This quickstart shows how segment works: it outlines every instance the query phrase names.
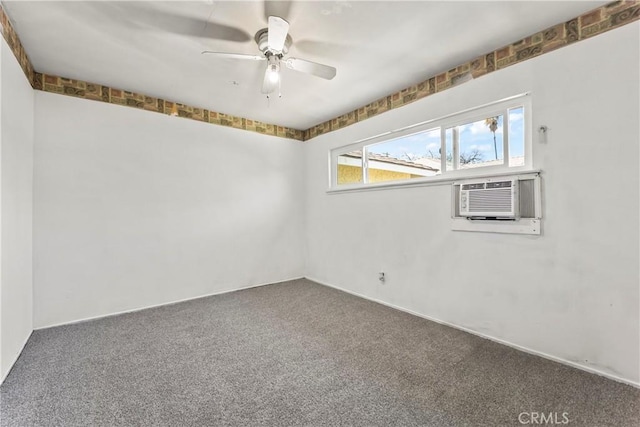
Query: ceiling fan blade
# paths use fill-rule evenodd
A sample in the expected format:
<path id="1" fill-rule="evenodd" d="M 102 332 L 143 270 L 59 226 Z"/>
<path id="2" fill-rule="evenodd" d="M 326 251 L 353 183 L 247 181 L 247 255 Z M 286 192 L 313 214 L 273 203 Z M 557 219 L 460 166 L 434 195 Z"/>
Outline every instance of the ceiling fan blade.
<path id="1" fill-rule="evenodd" d="M 168 2 L 159 4 L 155 2 L 117 2 L 112 5 L 108 2 L 113 11 L 107 11 L 112 14 L 117 12 L 119 14 L 113 19 L 124 20 L 128 27 L 135 26 L 140 29 L 159 30 L 163 32 L 193 37 L 239 42 L 246 42 L 251 40 L 252 36 L 243 29 L 210 21 L 206 19 L 181 14 L 177 6 L 173 6 Z"/>
<path id="2" fill-rule="evenodd" d="M 288 1 L 274 0 L 264 0 L 264 19 L 268 21 L 270 16 L 276 16 L 284 18 L 282 19 L 287 19 L 290 17 L 290 13 L 292 6 L 293 1 L 287 0 Z"/>
<path id="3" fill-rule="evenodd" d="M 278 85 L 278 80 L 273 80 L 270 75 L 271 74 L 268 65 L 265 71 L 263 83 L 261 92 L 264 94 L 269 94 L 275 91 L 275 90 Z"/>
<path id="4" fill-rule="evenodd" d="M 263 56 L 252 55 L 233 53 L 220 52 L 208 51 L 204 51 L 200 54 L 209 54 L 214 55 L 221 58 L 235 59 L 254 60 L 258 61 L 267 59 Z"/>
<path id="5" fill-rule="evenodd" d="M 283 50 L 286 38 L 288 33 L 289 27 L 289 23 L 283 19 L 279 17 L 275 16 L 269 16 L 268 23 L 268 46 L 270 50 L 280 52 Z"/>
<path id="6" fill-rule="evenodd" d="M 196 37 L 206 38 L 238 42 L 245 42 L 251 40 L 252 37 L 242 29 L 221 24 L 212 22 L 206 22 L 204 30 L 199 35 L 196 31 L 191 34 Z M 189 35 L 189 31 L 184 33 Z"/>
<path id="7" fill-rule="evenodd" d="M 317 63 L 314 62 L 296 58 L 290 58 L 284 61 L 286 67 L 293 70 L 314 75 L 325 79 L 330 80 L 334 78 L 336 74 L 336 68 L 330 66 Z"/>

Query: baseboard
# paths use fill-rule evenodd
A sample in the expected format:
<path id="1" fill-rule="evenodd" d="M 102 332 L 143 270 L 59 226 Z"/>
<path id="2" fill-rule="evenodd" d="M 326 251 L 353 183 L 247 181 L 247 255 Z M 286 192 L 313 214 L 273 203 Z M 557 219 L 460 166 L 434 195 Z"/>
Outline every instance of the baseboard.
<path id="1" fill-rule="evenodd" d="M 9 368 L 6 372 L 4 376 L 0 379 L 0 386 L 8 376 L 22 353 L 33 331 L 32 330 L 24 341 L 20 349 L 17 353 L 14 359 L 10 364 Z"/>
<path id="2" fill-rule="evenodd" d="M 255 288 L 282 283 L 295 280 L 303 279 L 305 277 L 299 277 L 273 282 L 251 285 L 243 287 L 230 289 L 192 297 L 142 307 L 101 315 L 63 322 L 57 323 L 50 325 L 34 328 L 34 330 L 43 330 L 56 327 L 86 322 L 140 311 L 165 306 L 177 304 L 184 302 L 191 301 L 203 298 L 230 293 L 243 290 Z"/>
<path id="3" fill-rule="evenodd" d="M 475 335 L 480 337 L 518 350 L 578 369 L 610 379 L 636 388 L 640 388 L 640 382 L 636 382 L 584 365 L 542 352 L 526 347 L 461 326 L 426 315 L 408 309 L 357 293 L 323 281 L 307 276 L 306 279 L 324 286 L 330 287 L 355 296 L 413 315 Z"/>

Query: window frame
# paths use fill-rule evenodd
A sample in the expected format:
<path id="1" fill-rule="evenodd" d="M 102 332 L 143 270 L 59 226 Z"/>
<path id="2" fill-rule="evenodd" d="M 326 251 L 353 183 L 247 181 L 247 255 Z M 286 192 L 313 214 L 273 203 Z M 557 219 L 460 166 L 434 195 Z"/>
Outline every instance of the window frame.
<path id="1" fill-rule="evenodd" d="M 521 172 L 533 170 L 532 147 L 532 107 L 531 94 L 527 92 L 486 104 L 384 133 L 360 140 L 354 143 L 335 148 L 329 151 L 329 192 L 340 192 L 352 190 L 361 190 L 370 188 L 393 187 L 434 183 L 449 183 L 455 180 L 507 173 L 514 174 Z M 431 131 L 440 127 L 441 157 L 441 173 L 434 176 L 372 183 L 368 182 L 368 147 L 374 145 Z M 471 123 L 503 114 L 503 164 L 451 170 L 446 170 L 446 130 L 450 128 Z M 523 107 L 524 141 L 524 166 L 509 166 L 509 111 Z M 338 157 L 355 150 L 362 150 L 362 182 L 351 184 L 338 184 Z M 459 152 L 459 148 L 453 140 L 452 150 L 454 154 L 454 159 L 460 161 L 456 157 Z"/>

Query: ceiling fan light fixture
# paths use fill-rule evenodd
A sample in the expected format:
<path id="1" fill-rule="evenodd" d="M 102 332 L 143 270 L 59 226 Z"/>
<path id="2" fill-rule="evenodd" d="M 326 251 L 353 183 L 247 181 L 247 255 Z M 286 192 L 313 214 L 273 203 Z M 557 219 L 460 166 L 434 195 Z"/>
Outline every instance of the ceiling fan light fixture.
<path id="1" fill-rule="evenodd" d="M 278 83 L 278 82 L 280 78 L 279 74 L 279 70 L 277 67 L 273 66 L 271 66 L 269 72 L 269 78 L 272 83 Z"/>
<path id="2" fill-rule="evenodd" d="M 274 84 L 278 83 L 280 79 L 280 61 L 277 55 L 269 55 L 268 57 L 267 72 L 269 81 Z"/>

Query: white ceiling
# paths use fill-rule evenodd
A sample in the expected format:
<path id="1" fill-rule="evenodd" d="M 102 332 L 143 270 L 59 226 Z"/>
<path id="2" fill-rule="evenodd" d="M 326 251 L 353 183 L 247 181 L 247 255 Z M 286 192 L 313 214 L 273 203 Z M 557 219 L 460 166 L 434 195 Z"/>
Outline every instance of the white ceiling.
<path id="1" fill-rule="evenodd" d="M 40 72 L 88 81 L 225 113 L 303 130 L 338 116 L 493 50 L 607 3 L 602 1 L 469 1 L 281 1 L 202 1 L 136 1 L 132 2 L 100 1 L 3 1 L 4 6 L 36 70 Z M 288 56 L 306 59 L 337 67 L 337 76 L 330 81 L 286 69 L 282 78 L 282 98 L 267 99 L 260 92 L 265 63 L 217 58 L 199 54 L 204 50 L 252 54 L 260 54 L 252 36 L 265 26 L 269 14 L 282 16 L 290 22 L 290 34 L 294 41 Z"/>

